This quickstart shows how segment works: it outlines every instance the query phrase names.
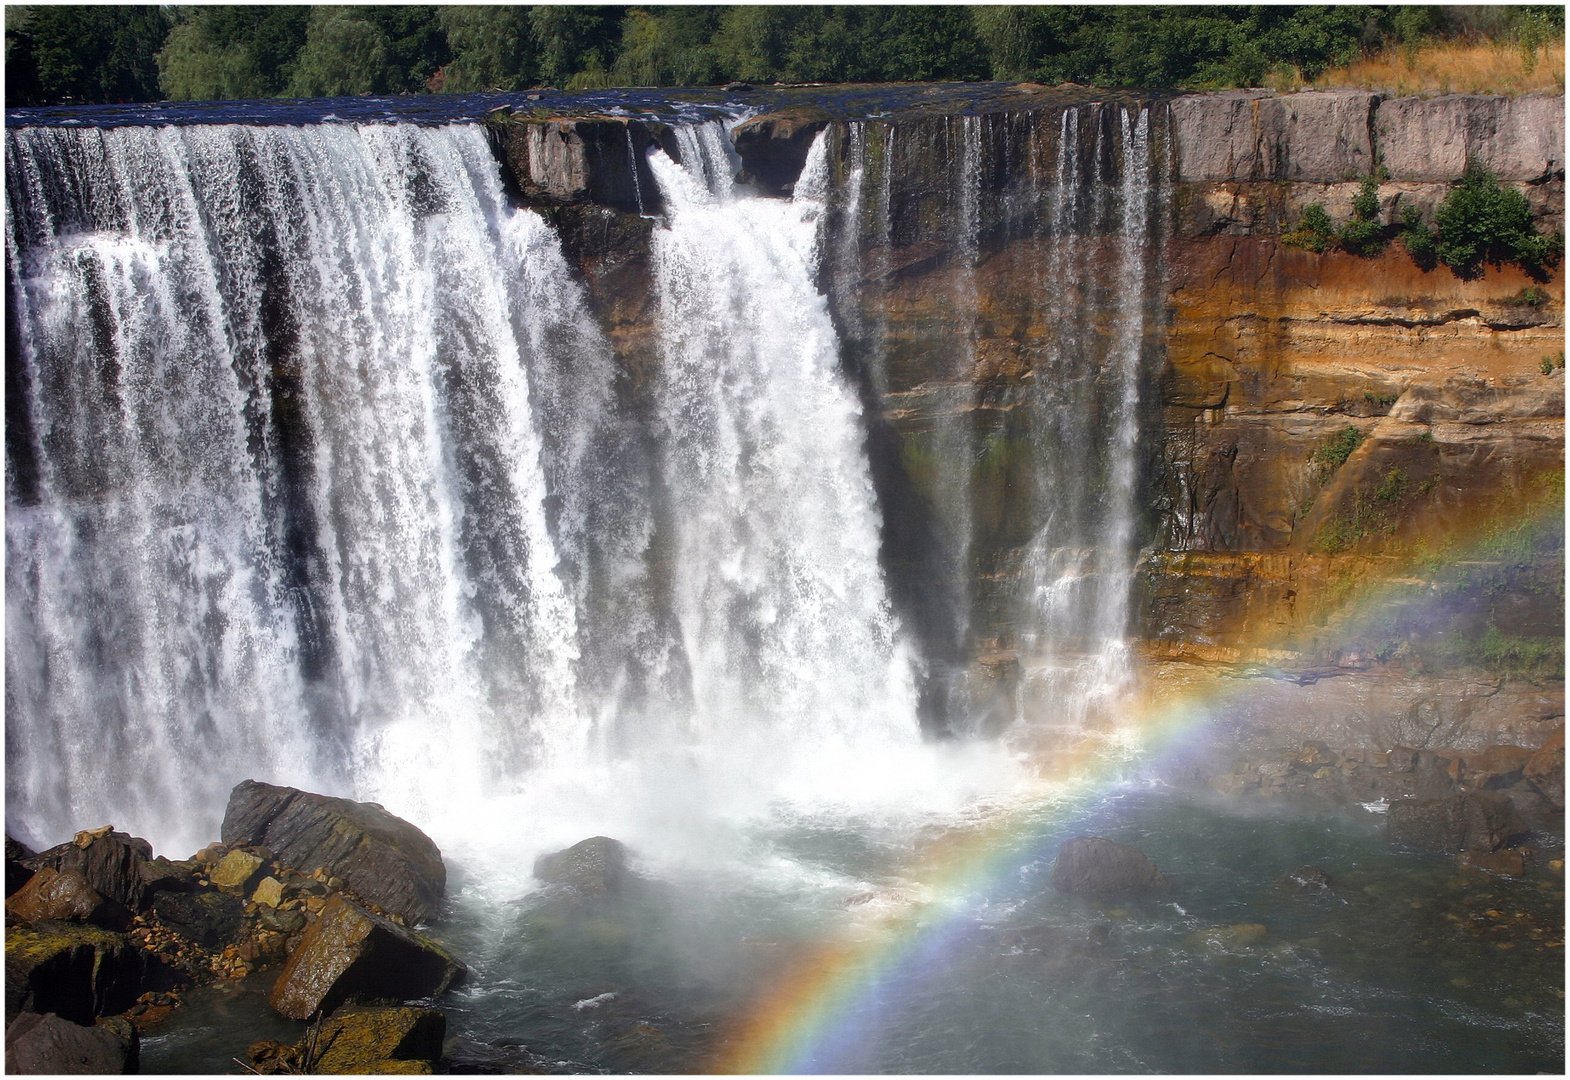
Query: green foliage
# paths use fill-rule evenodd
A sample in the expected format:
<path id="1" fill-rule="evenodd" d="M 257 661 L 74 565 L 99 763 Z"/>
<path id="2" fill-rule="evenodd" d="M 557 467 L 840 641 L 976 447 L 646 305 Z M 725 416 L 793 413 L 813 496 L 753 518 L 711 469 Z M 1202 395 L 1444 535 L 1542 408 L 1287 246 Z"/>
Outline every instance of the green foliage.
<path id="1" fill-rule="evenodd" d="M 1282 235 L 1283 244 L 1308 250 L 1318 253 L 1324 253 L 1334 237 L 1334 229 L 1329 217 L 1322 204 L 1315 203 L 1306 207 L 1296 229 Z"/>
<path id="2" fill-rule="evenodd" d="M 1364 396 L 1365 401 L 1377 408 L 1387 409 L 1394 404 L 1397 399 L 1397 395 L 1393 394 L 1377 394 L 1372 391 L 1365 391 Z"/>
<path id="3" fill-rule="evenodd" d="M 1554 364 L 1551 357 L 1545 355 L 1540 362 L 1540 369 L 1543 375 L 1549 375 L 1553 373 L 1554 369 Z"/>
<path id="4" fill-rule="evenodd" d="M 1531 50 L 1563 30 L 1561 14 L 1551 7 L 1452 8 L 1312 5 L 1186 6 L 729 5 L 579 6 L 40 6 L 7 9 L 7 95 L 15 103 L 252 97 L 294 94 L 522 89 L 537 82 L 572 88 L 622 84 L 694 85 L 738 78 L 756 82 L 968 80 L 988 77 L 1115 86 L 1202 88 L 1259 85 L 1271 72 L 1292 67 L 1311 78 L 1330 65 L 1348 62 L 1366 48 L 1443 36 L 1487 36 Z M 1348 251 L 1372 245 L 1371 214 L 1349 222 Z"/>
<path id="5" fill-rule="evenodd" d="M 1377 181 L 1371 176 L 1363 180 L 1358 194 L 1353 201 L 1353 217 L 1343 225 L 1337 236 L 1338 245 L 1349 253 L 1361 256 L 1372 256 L 1383 250 L 1386 242 L 1384 228 L 1379 221 L 1379 198 Z"/>
<path id="6" fill-rule="evenodd" d="M 1368 536 L 1393 533 L 1399 520 L 1399 512 L 1405 508 L 1410 488 L 1407 476 L 1402 468 L 1396 467 L 1385 472 L 1371 491 L 1360 489 L 1354 491 L 1348 508 L 1327 520 L 1321 528 L 1317 539 L 1320 549 L 1329 555 L 1344 551 Z M 1416 490 L 1421 495 L 1432 491 L 1435 484 L 1425 480 Z"/>
<path id="7" fill-rule="evenodd" d="M 1519 191 L 1503 186 L 1487 168 L 1474 160 L 1469 162 L 1462 178 L 1437 211 L 1438 240 L 1436 249 L 1438 258 L 1463 278 L 1477 277 L 1484 263 L 1497 266 L 1514 262 L 1530 272 L 1541 273 L 1558 263 L 1563 247 L 1563 236 L 1542 236 L 1536 231 L 1529 202 Z"/>
<path id="8" fill-rule="evenodd" d="M 437 13 L 437 21 L 455 58 L 443 68 L 432 86 L 446 92 L 474 92 L 492 89 L 519 90 L 531 85 L 536 69 L 535 44 L 530 25 L 530 13 L 527 8 L 483 5 L 441 7 Z"/>
<path id="9" fill-rule="evenodd" d="M 169 31 L 170 21 L 164 8 L 149 6 L 60 6 L 7 7 L 6 22 L 6 98 L 10 104 L 93 103 L 159 100 L 158 69 L 153 57 Z"/>
<path id="10" fill-rule="evenodd" d="M 1399 225 L 1399 239 L 1417 264 L 1425 269 L 1430 269 L 1437 265 L 1438 258 L 1437 241 L 1435 235 L 1422 220 L 1421 213 L 1416 206 L 1409 204 L 1403 209 Z"/>
<path id="11" fill-rule="evenodd" d="M 168 98 L 176 100 L 202 100 L 267 97 L 281 94 L 287 86 L 296 55 L 305 41 L 310 9 L 299 7 L 215 6 L 184 9 L 157 56 L 160 88 Z"/>
<path id="12" fill-rule="evenodd" d="M 1536 285 L 1523 288 L 1520 292 L 1504 301 L 1508 306 L 1541 308 L 1548 303 L 1550 297 L 1546 290 Z"/>
<path id="13" fill-rule="evenodd" d="M 1364 437 L 1362 433 L 1356 426 L 1348 424 L 1319 447 L 1315 452 L 1312 459 L 1316 479 L 1323 482 L 1346 462 L 1362 442 Z"/>

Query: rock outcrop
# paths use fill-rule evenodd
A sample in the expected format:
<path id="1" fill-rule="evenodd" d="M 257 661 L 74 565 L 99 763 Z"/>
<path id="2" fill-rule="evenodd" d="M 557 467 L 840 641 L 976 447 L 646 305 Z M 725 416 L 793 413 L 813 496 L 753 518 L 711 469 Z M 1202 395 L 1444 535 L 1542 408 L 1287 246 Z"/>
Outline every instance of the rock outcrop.
<path id="1" fill-rule="evenodd" d="M 18 1074 L 89 1074 L 131 1074 L 138 1072 L 139 1040 L 135 1028 L 123 1018 L 105 1018 L 90 1026 L 73 1023 L 53 1013 L 24 1013 L 8 1024 L 5 1037 L 6 1072 Z"/>
<path id="2" fill-rule="evenodd" d="M 463 980 L 468 969 L 434 942 L 371 913 L 340 896 L 332 896 L 291 954 L 268 996 L 271 1006 L 284 1016 L 304 1021 L 319 1012 L 330 1012 L 344 1002 L 402 1001 L 438 995 Z"/>
<path id="3" fill-rule="evenodd" d="M 1388 834 L 1391 842 L 1433 852 L 1496 851 L 1510 841 L 1521 837 L 1528 830 L 1504 796 L 1489 792 L 1473 792 L 1440 799 L 1400 799 L 1391 803 L 1388 812 Z"/>
<path id="4" fill-rule="evenodd" d="M 53 1013 L 75 1023 L 90 1024 L 94 1017 L 119 1013 L 131 1007 L 140 994 L 145 962 L 141 953 L 126 935 L 72 923 L 54 922 L 31 927 L 8 926 L 6 932 L 6 1017 L 8 1025 L 20 1012 Z"/>
<path id="5" fill-rule="evenodd" d="M 567 849 L 538 857 L 533 866 L 533 875 L 542 882 L 569 887 L 585 895 L 617 894 L 621 891 L 629 876 L 626 866 L 626 849 L 620 842 L 608 837 L 598 836 L 580 842 Z"/>
<path id="6" fill-rule="evenodd" d="M 34 871 L 46 868 L 79 874 L 89 885 L 104 897 L 134 911 L 142 911 L 152 894 L 152 882 L 159 876 L 147 868 L 153 859 L 152 847 L 146 840 L 115 831 L 107 826 L 101 829 L 79 832 L 73 840 L 40 853 L 26 861 Z"/>
<path id="7" fill-rule="evenodd" d="M 1061 892 L 1090 896 L 1110 896 L 1168 893 L 1172 887 L 1171 882 L 1142 851 L 1135 847 L 1096 837 L 1071 839 L 1060 847 L 1049 878 L 1050 884 Z"/>
<path id="8" fill-rule="evenodd" d="M 423 832 L 375 804 L 355 802 L 247 780 L 233 789 L 220 833 L 226 845 L 266 846 L 279 863 L 309 872 L 319 867 L 342 879 L 349 891 L 412 924 L 426 920 L 437 908 L 445 892 L 446 872 L 439 849 Z"/>

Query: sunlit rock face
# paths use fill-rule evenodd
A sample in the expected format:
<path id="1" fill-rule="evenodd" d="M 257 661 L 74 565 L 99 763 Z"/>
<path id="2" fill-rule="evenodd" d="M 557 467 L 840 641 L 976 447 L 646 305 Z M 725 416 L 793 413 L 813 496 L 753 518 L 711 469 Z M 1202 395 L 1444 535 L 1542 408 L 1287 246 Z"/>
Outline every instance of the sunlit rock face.
<path id="1" fill-rule="evenodd" d="M 1362 179 L 1381 165 L 1380 219 L 1389 223 L 1414 206 L 1429 220 L 1471 157 L 1528 197 L 1541 232 L 1563 228 L 1563 99 L 1454 95 L 1421 101 L 1348 91 L 1287 95 L 1243 91 L 1142 100 L 1038 90 L 945 107 L 941 98 L 847 113 L 828 90 L 821 106 L 784 101 L 735 130 L 744 177 L 773 195 L 788 190 L 808 132 L 827 132 L 832 194 L 819 271 L 864 408 L 892 597 L 930 664 L 923 700 L 929 727 L 992 730 L 1029 711 L 1031 672 L 1051 669 L 1053 654 L 1096 653 L 1125 634 L 1156 658 L 1365 669 L 1378 646 L 1328 622 L 1349 592 L 1411 578 L 1410 553 L 1466 550 L 1504 506 L 1539 507 L 1563 466 L 1563 375 L 1552 365 L 1563 347 L 1562 274 L 1538 281 L 1517 267 L 1490 267 L 1474 279 L 1419 266 L 1396 241 L 1374 256 L 1311 252 L 1281 243 L 1311 203 L 1346 221 Z M 644 242 L 601 209 L 563 211 L 564 235 L 611 327 L 621 361 L 642 380 L 652 368 L 652 307 L 638 299 Z M 1501 606 L 1467 593 L 1444 610 L 1457 632 L 1556 633 L 1563 623 L 1557 589 L 1516 581 Z M 1084 553 L 1104 536 L 1139 570 L 1131 600 L 1108 601 L 1119 558 Z M 1358 445 L 1332 470 L 1317 455 L 1351 426 Z M 1127 447 L 1132 477 L 1115 476 L 1113 447 Z M 1117 390 L 1121 363 L 1138 373 L 1132 394 Z M 1117 435 L 1119 417 L 1135 417 L 1132 435 Z"/>

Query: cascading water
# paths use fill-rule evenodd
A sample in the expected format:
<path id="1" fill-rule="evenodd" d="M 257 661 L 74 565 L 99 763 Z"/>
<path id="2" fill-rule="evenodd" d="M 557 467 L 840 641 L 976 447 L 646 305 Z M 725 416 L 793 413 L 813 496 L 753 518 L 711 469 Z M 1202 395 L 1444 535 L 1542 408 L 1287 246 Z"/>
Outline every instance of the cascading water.
<path id="1" fill-rule="evenodd" d="M 599 509 L 596 501 L 638 485 L 598 483 L 612 430 L 610 354 L 581 307 L 551 232 L 536 215 L 508 208 L 493 155 L 478 129 L 326 125 L 303 128 L 25 129 L 8 132 L 8 256 L 28 394 L 28 434 L 36 481 L 8 471 L 8 812 L 13 828 L 39 838 L 100 818 L 188 850 L 214 834 L 228 788 L 247 775 L 379 798 L 408 814 L 428 813 L 453 791 L 508 784 L 531 761 L 579 751 L 586 737 L 574 670 L 583 645 L 600 646 L 576 621 L 591 580 L 647 542 L 646 508 Z M 639 611 L 620 618 L 623 636 L 636 633 Z"/>

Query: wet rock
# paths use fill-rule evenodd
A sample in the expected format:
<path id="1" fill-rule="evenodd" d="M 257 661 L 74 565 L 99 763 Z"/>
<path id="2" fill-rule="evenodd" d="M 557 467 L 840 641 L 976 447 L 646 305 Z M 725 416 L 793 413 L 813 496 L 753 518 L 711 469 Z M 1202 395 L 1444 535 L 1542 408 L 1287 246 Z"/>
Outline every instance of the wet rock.
<path id="1" fill-rule="evenodd" d="M 508 169 L 524 201 L 537 205 L 558 206 L 593 204 L 633 213 L 659 213 L 662 207 L 658 184 L 647 162 L 649 150 L 656 145 L 677 157 L 670 128 L 660 123 L 602 116 L 568 117 L 540 117 L 516 114 L 489 118 L 487 125 L 498 137 Z"/>
<path id="2" fill-rule="evenodd" d="M 1071 839 L 1060 847 L 1049 880 L 1054 888 L 1067 893 L 1098 896 L 1165 892 L 1171 890 L 1171 882 L 1139 848 L 1096 837 Z"/>
<path id="3" fill-rule="evenodd" d="M 1469 869 L 1511 876 L 1520 876 L 1524 874 L 1526 862 L 1524 852 L 1519 849 L 1505 849 L 1497 851 L 1463 851 L 1458 858 L 1458 866 L 1464 870 Z"/>
<path id="4" fill-rule="evenodd" d="M 284 885 L 280 880 L 269 875 L 257 883 L 251 898 L 254 903 L 276 908 L 283 902 L 285 894 Z"/>
<path id="5" fill-rule="evenodd" d="M 126 931 L 131 923 L 132 913 L 124 906 L 107 899 L 91 886 L 83 876 L 73 871 L 60 871 L 46 867 L 33 875 L 24 886 L 6 900 L 7 916 L 28 924 L 52 920 L 89 923 L 116 931 Z"/>
<path id="6" fill-rule="evenodd" d="M 70 842 L 48 849 L 27 861 L 34 871 L 49 867 L 59 871 L 73 871 L 81 875 L 97 892 L 135 912 L 143 910 L 151 891 L 142 868 L 152 860 L 152 846 L 145 840 L 106 828 L 80 833 Z"/>
<path id="7" fill-rule="evenodd" d="M 1336 765 L 1337 755 L 1331 751 L 1327 743 L 1320 740 L 1310 740 L 1304 742 L 1298 752 L 1294 755 L 1293 763 L 1301 769 L 1312 772 L 1320 768 Z"/>
<path id="8" fill-rule="evenodd" d="M 1207 948 L 1225 951 L 1230 951 L 1255 945 L 1264 939 L 1268 933 L 1268 928 L 1262 923 L 1245 923 L 1209 929 L 1191 936 L 1190 940 Z"/>
<path id="9" fill-rule="evenodd" d="M 245 904 L 237 898 L 214 890 L 189 893 L 162 893 L 155 896 L 152 909 L 164 925 L 205 949 L 218 950 L 238 939 L 241 933 Z"/>
<path id="10" fill-rule="evenodd" d="M 439 849 L 421 830 L 372 803 L 360 803 L 247 780 L 232 791 L 222 828 L 223 842 L 228 845 L 267 846 L 279 864 L 311 871 L 319 867 L 340 878 L 355 895 L 413 924 L 426 920 L 438 906 L 445 891 L 446 873 Z"/>
<path id="11" fill-rule="evenodd" d="M 126 935 L 79 924 L 52 922 L 31 927 L 13 926 L 6 931 L 6 1015 L 8 1024 L 20 1012 L 52 1012 L 77 1023 L 89 1023 L 96 1016 L 123 1012 L 136 1001 L 145 967 L 143 956 Z"/>
<path id="12" fill-rule="evenodd" d="M 1465 754 L 1463 758 L 1462 780 L 1467 786 L 1474 789 L 1500 790 L 1507 788 L 1521 780 L 1523 767 L 1532 756 L 1532 751 L 1516 746 L 1501 745 L 1491 747 L 1482 752 Z"/>
<path id="13" fill-rule="evenodd" d="M 1418 761 L 1419 752 L 1416 748 L 1404 746 L 1397 746 L 1387 752 L 1386 757 L 1388 768 L 1394 773 L 1405 773 L 1413 771 Z"/>
<path id="14" fill-rule="evenodd" d="M 446 1030 L 445 1015 L 438 1010 L 415 1007 L 370 1008 L 346 1006 L 337 1010 L 322 1023 L 316 1035 L 311 1065 L 313 1072 L 333 1074 L 403 1071 L 407 1069 L 386 1070 L 381 1067 L 388 1062 L 424 1063 L 430 1072 L 441 1057 Z"/>
<path id="15" fill-rule="evenodd" d="M 1470 792 L 1439 799 L 1399 799 L 1391 802 L 1387 814 L 1387 832 L 1390 842 L 1435 852 L 1493 851 L 1527 831 L 1507 797 L 1491 792 Z"/>
<path id="16" fill-rule="evenodd" d="M 225 890 L 243 894 L 249 892 L 250 886 L 260 877 L 265 864 L 262 858 L 244 850 L 236 849 L 227 853 L 210 872 L 209 879 L 213 885 Z"/>
<path id="17" fill-rule="evenodd" d="M 580 842 L 565 850 L 537 857 L 533 869 L 534 876 L 543 882 L 567 886 L 587 895 L 617 894 L 622 890 L 628 879 L 625 846 L 612 838 L 597 836 Z"/>
<path id="18" fill-rule="evenodd" d="M 456 1075 L 502 1075 L 540 1072 L 526 1049 L 515 1045 L 492 1045 L 461 1036 L 455 1036 L 447 1041 L 443 1048 L 442 1061 L 444 1071 Z"/>
<path id="19" fill-rule="evenodd" d="M 830 122 L 828 114 L 814 107 L 801 107 L 763 114 L 746 121 L 733 129 L 732 138 L 748 179 L 754 186 L 771 195 L 789 195 L 800 175 L 813 141 L 817 135 Z"/>
<path id="20" fill-rule="evenodd" d="M 1522 768 L 1522 776 L 1534 786 L 1555 811 L 1562 811 L 1565 807 L 1564 789 L 1565 779 L 1564 727 L 1562 725 L 1551 734 L 1540 748 L 1532 754 Z"/>
<path id="21" fill-rule="evenodd" d="M 36 855 L 25 845 L 7 835 L 5 841 L 6 879 L 5 891 L 8 897 L 19 889 L 34 873 L 33 869 L 25 863 Z"/>
<path id="22" fill-rule="evenodd" d="M 460 982 L 468 970 L 435 942 L 369 912 L 336 894 L 327 900 L 315 922 L 308 926 L 269 994 L 269 1003 L 283 1016 L 304 1020 L 321 1010 L 329 1011 L 346 1002 L 400 1001 L 437 995 Z"/>
<path id="23" fill-rule="evenodd" d="M 143 884 L 145 896 L 161 891 L 190 891 L 199 887 L 195 876 L 201 864 L 193 860 L 174 861 L 159 856 L 140 865 L 139 871 Z"/>
<path id="24" fill-rule="evenodd" d="M 1325 893 L 1333 887 L 1333 881 L 1330 875 L 1322 869 L 1311 865 L 1304 865 L 1277 878 L 1277 886 L 1294 891 L 1309 893 Z"/>
<path id="25" fill-rule="evenodd" d="M 5 1037 L 6 1072 L 20 1074 L 125 1074 L 138 1072 L 139 1040 L 133 1025 L 122 1017 L 106 1018 L 91 1026 L 76 1024 L 55 1014 L 23 1013 L 8 1025 Z"/>

